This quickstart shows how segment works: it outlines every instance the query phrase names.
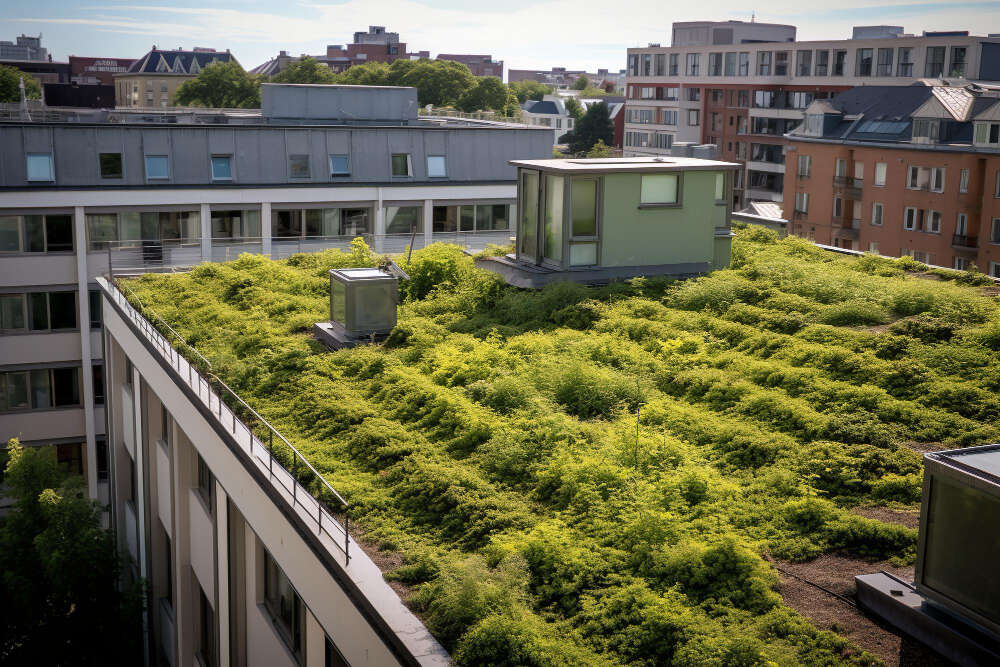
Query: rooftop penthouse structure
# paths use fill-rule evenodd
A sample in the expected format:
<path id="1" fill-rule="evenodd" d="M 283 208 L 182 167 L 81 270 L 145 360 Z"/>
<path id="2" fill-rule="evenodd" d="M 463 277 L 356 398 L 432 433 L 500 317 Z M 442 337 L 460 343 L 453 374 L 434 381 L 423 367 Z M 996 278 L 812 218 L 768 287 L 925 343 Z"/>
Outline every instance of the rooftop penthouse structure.
<path id="1" fill-rule="evenodd" d="M 728 266 L 731 237 L 729 221 L 732 176 L 737 164 L 687 157 L 647 158 L 518 160 L 510 163 L 518 168 L 518 221 L 515 254 L 477 260 L 477 265 L 499 273 L 511 284 L 521 287 L 537 287 L 563 280 L 594 284 L 641 276 L 691 276 Z"/>

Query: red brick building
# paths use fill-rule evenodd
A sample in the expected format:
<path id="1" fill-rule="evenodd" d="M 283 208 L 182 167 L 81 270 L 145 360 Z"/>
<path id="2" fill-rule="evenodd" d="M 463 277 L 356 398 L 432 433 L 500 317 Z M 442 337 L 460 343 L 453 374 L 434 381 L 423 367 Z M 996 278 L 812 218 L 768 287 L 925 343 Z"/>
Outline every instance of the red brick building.
<path id="1" fill-rule="evenodd" d="M 503 61 L 494 61 L 491 55 L 465 54 L 439 54 L 436 59 L 459 62 L 466 65 L 474 76 L 484 77 L 485 76 L 493 76 L 503 79 Z"/>
<path id="2" fill-rule="evenodd" d="M 114 75 L 128 72 L 135 59 L 129 58 L 105 58 L 69 56 L 68 60 L 70 69 L 71 82 L 81 84 L 93 84 L 114 85 Z"/>

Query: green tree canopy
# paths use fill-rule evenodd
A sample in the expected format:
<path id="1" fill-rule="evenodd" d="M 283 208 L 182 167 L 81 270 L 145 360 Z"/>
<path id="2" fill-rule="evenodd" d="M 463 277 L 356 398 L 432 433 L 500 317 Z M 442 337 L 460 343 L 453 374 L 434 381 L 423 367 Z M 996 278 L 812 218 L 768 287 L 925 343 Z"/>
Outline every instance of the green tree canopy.
<path id="1" fill-rule="evenodd" d="M 509 88 L 514 91 L 517 96 L 518 101 L 521 105 L 529 99 L 539 101 L 543 99 L 544 95 L 553 93 L 553 89 L 549 86 L 533 80 L 525 80 L 509 84 Z"/>
<path id="2" fill-rule="evenodd" d="M 24 81 L 26 97 L 30 99 L 41 99 L 41 86 L 38 80 L 30 75 L 12 67 L 0 65 L 0 102 L 19 102 L 21 98 L 19 86 L 22 77 Z"/>
<path id="3" fill-rule="evenodd" d="M 390 69 L 389 64 L 382 62 L 371 62 L 360 65 L 355 65 L 351 67 L 344 72 L 336 75 L 335 83 L 350 85 L 390 85 L 389 79 Z"/>
<path id="4" fill-rule="evenodd" d="M 100 664 L 113 655 L 115 663 L 141 664 L 141 597 L 137 590 L 119 593 L 121 564 L 110 532 L 101 528 L 99 504 L 87 499 L 81 477 L 66 478 L 59 470 L 52 447 L 24 448 L 15 440 L 10 440 L 4 478 L 10 495 L 17 500 L 13 510 L 0 524 L 0 608 L 0 662 L 12 664 Z"/>
<path id="5" fill-rule="evenodd" d="M 612 148 L 606 144 L 602 139 L 598 139 L 598 141 L 587 151 L 586 156 L 588 158 L 603 158 L 612 157 L 614 153 Z"/>
<path id="6" fill-rule="evenodd" d="M 326 65 L 309 56 L 305 56 L 298 61 L 291 62 L 280 72 L 271 78 L 270 82 L 281 83 L 304 84 L 334 84 L 337 80 L 337 75 Z"/>
<path id="7" fill-rule="evenodd" d="M 607 91 L 602 88 L 592 87 L 589 86 L 581 91 L 580 96 L 582 98 L 587 98 L 604 97 L 608 95 Z"/>
<path id="8" fill-rule="evenodd" d="M 196 78 L 185 82 L 178 88 L 174 98 L 176 104 L 187 106 L 202 106 L 212 108 L 259 108 L 261 103 L 260 98 L 260 83 L 258 79 L 247 74 L 236 62 L 214 62 L 205 67 Z"/>
<path id="9" fill-rule="evenodd" d="M 414 62 L 402 76 L 396 85 L 412 86 L 417 88 L 418 101 L 421 106 L 429 104 L 436 106 L 454 106 L 462 94 L 474 86 L 476 81 L 466 65 L 452 61 L 433 61 L 426 58 Z"/>
<path id="10" fill-rule="evenodd" d="M 584 112 L 582 107 L 578 100 L 574 97 L 570 97 L 566 99 L 565 104 L 567 111 L 576 123 L 582 118 Z"/>
<path id="11" fill-rule="evenodd" d="M 459 99 L 457 105 L 460 110 L 468 112 L 479 110 L 488 110 L 503 111 L 507 102 L 508 92 L 501 80 L 496 77 L 480 77 L 474 86 L 463 93 Z"/>
<path id="12" fill-rule="evenodd" d="M 575 90 L 583 90 L 587 89 L 590 85 L 589 78 L 585 75 L 581 75 L 572 82 L 571 88 Z"/>
<path id="13" fill-rule="evenodd" d="M 588 151 L 600 140 L 609 145 L 613 143 L 614 127 L 609 115 L 607 104 L 602 102 L 589 105 L 586 113 L 580 121 L 576 123 L 574 130 L 566 135 L 564 140 L 569 144 L 569 150 L 573 153 L 584 153 Z"/>

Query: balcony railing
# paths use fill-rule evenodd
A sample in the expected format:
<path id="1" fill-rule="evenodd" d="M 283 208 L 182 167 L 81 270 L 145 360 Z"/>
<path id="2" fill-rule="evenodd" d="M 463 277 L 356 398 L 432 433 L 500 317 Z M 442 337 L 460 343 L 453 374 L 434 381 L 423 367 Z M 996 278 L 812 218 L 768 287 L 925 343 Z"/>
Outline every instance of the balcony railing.
<path id="1" fill-rule="evenodd" d="M 314 526 L 317 536 L 343 553 L 346 560 L 350 561 L 350 505 L 296 448 L 213 372 L 211 363 L 150 308 L 146 306 L 127 285 L 115 279 L 99 278 L 107 297 L 149 342 L 174 373 L 175 379 L 187 385 L 207 411 L 269 481 L 301 520 Z M 181 348 L 189 353 L 191 361 L 180 353 Z"/>
<path id="2" fill-rule="evenodd" d="M 960 249 L 970 249 L 974 250 L 978 248 L 978 239 L 976 236 L 972 236 L 955 234 L 952 240 L 952 247 Z"/>

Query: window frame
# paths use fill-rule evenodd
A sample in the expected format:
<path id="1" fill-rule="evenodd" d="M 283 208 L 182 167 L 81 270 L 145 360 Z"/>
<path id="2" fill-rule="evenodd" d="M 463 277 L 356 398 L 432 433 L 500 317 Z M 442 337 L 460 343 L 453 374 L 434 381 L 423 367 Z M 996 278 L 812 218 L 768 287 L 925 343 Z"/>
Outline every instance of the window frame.
<path id="1" fill-rule="evenodd" d="M 920 210 L 915 207 L 907 206 L 904 210 L 903 231 L 916 231 L 918 220 L 918 211 Z"/>
<path id="2" fill-rule="evenodd" d="M 444 179 L 448 178 L 447 163 L 447 155 L 442 155 L 434 154 L 432 155 L 427 155 L 425 158 L 427 173 L 427 178 L 439 178 Z M 441 173 L 432 173 L 431 162 L 433 160 L 441 160 Z"/>
<path id="3" fill-rule="evenodd" d="M 328 166 L 331 178 L 342 177 L 349 177 L 351 174 L 350 154 L 328 154 Z M 345 171 L 335 171 L 333 159 L 338 159 L 343 158 L 345 166 Z"/>
<path id="4" fill-rule="evenodd" d="M 683 172 L 676 172 L 658 173 L 654 172 L 652 173 L 640 173 L 640 195 L 638 208 L 642 209 L 649 208 L 679 208 L 683 206 Z M 673 177 L 675 180 L 675 192 L 674 201 L 643 201 L 643 192 L 642 181 L 650 177 L 664 177 L 668 178 Z"/>
<path id="5" fill-rule="evenodd" d="M 105 180 L 122 180 L 125 176 L 125 172 L 124 155 L 120 152 L 98 152 L 97 156 L 98 160 L 98 171 L 100 179 Z M 105 157 L 117 157 L 118 169 L 117 174 L 105 174 L 105 165 L 104 161 Z"/>
<path id="6" fill-rule="evenodd" d="M 887 162 L 876 162 L 873 177 L 873 185 L 877 187 L 885 187 L 887 180 Z"/>
<path id="7" fill-rule="evenodd" d="M 311 158 L 310 154 L 297 153 L 295 154 L 288 154 L 287 160 L 288 162 L 288 175 L 289 179 L 300 180 L 304 180 L 311 179 Z M 300 168 L 304 160 L 305 174 L 295 174 L 297 161 Z"/>
<path id="8" fill-rule="evenodd" d="M 929 209 L 925 216 L 925 229 L 923 230 L 925 233 L 940 234 L 942 226 L 942 212 L 938 210 Z M 933 228 L 933 223 L 936 219 L 936 229 Z"/>
<path id="9" fill-rule="evenodd" d="M 26 169 L 25 176 L 27 182 L 32 183 L 55 183 L 54 162 L 54 154 L 51 152 L 25 152 L 25 165 Z M 48 168 L 48 175 L 44 178 L 31 178 L 31 164 L 32 158 L 38 158 L 43 157 L 47 158 Z"/>
<path id="10" fill-rule="evenodd" d="M 211 180 L 214 182 L 230 182 L 234 181 L 233 170 L 233 154 L 212 154 L 210 157 L 210 170 Z M 222 177 L 216 175 L 216 160 L 220 160 L 224 158 L 227 162 L 229 175 Z"/>
<path id="11" fill-rule="evenodd" d="M 260 604 L 265 609 L 274 629 L 297 662 L 301 663 L 305 655 L 306 631 L 306 623 L 305 604 L 288 577 L 270 553 L 261 544 L 262 558 L 261 557 L 263 583 L 260 594 Z M 283 577 L 292 596 L 291 624 L 287 627 L 281 613 L 280 583 Z M 271 590 L 276 585 L 279 590 Z"/>
<path id="12" fill-rule="evenodd" d="M 413 178 L 412 162 L 411 153 L 390 153 L 390 174 L 391 178 Z M 396 158 L 400 157 L 405 155 L 407 172 L 406 174 L 395 174 L 395 164 Z"/>
<path id="13" fill-rule="evenodd" d="M 154 154 L 150 154 L 148 155 L 144 155 L 144 169 L 146 181 L 165 181 L 170 179 L 170 163 L 168 155 Z M 165 167 L 165 175 L 161 176 L 151 175 L 149 167 L 150 163 L 150 159 L 162 159 Z"/>
<path id="14" fill-rule="evenodd" d="M 870 224 L 874 226 L 883 226 L 884 222 L 884 206 L 881 202 L 872 202 L 872 210 Z"/>

